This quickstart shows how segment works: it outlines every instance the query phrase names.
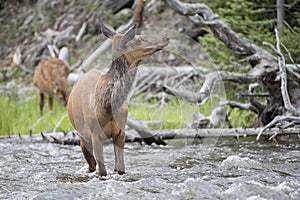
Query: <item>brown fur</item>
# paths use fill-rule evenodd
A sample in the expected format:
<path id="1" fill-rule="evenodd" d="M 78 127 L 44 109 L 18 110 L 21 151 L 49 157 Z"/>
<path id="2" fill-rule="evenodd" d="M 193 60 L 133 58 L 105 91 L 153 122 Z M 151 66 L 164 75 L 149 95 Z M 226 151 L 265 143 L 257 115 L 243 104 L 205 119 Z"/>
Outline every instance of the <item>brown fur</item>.
<path id="1" fill-rule="evenodd" d="M 89 171 L 95 171 L 94 154 L 99 168 L 99 175 L 103 176 L 107 175 L 104 163 L 103 154 L 103 142 L 108 139 L 112 139 L 114 145 L 115 157 L 115 170 L 120 174 L 125 173 L 124 159 L 125 127 L 128 111 L 127 97 L 135 77 L 137 66 L 140 61 L 150 56 L 159 49 L 161 49 L 168 44 L 168 40 L 164 37 L 135 35 L 133 29 L 124 34 L 115 34 L 114 29 L 107 25 L 102 26 L 104 35 L 113 39 L 112 44 L 113 60 L 109 71 L 105 75 L 96 70 L 92 70 L 84 75 L 74 87 L 70 95 L 68 102 L 68 111 L 71 122 L 80 135 L 81 147 L 83 153 L 86 160 L 89 165 Z"/>
<path id="2" fill-rule="evenodd" d="M 52 111 L 53 103 L 53 98 L 57 100 L 62 105 L 66 106 L 68 97 L 69 96 L 67 79 L 70 69 L 68 63 L 56 58 L 50 59 L 44 62 L 36 68 L 33 81 L 35 86 L 38 88 L 39 92 L 40 99 L 39 100 L 40 112 L 42 116 L 44 101 L 44 96 L 47 95 L 48 97 L 48 106 Z"/>

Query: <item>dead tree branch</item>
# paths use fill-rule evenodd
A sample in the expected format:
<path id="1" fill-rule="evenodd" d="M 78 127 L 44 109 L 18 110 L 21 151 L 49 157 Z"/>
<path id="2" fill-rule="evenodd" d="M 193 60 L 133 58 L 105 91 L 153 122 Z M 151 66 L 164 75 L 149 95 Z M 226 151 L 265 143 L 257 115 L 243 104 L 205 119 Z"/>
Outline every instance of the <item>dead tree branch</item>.
<path id="1" fill-rule="evenodd" d="M 53 130 L 54 134 L 56 132 L 58 128 L 61 124 L 64 119 L 68 117 L 68 114 L 63 114 L 61 117 L 61 118 L 56 125 Z"/>
<path id="2" fill-rule="evenodd" d="M 47 113 L 39 118 L 34 124 L 30 126 L 30 128 L 29 132 L 32 133 L 33 128 L 37 125 L 44 119 L 48 117 L 52 114 L 54 113 L 51 111 Z"/>
<path id="3" fill-rule="evenodd" d="M 166 145 L 166 144 L 162 139 L 157 136 L 153 135 L 151 131 L 149 129 L 147 125 L 137 120 L 136 119 L 129 116 L 128 115 L 127 121 L 127 125 L 137 131 L 141 137 L 143 141 L 145 141 L 146 144 L 150 145 L 153 143 L 157 144 L 158 145 Z"/>
<path id="4" fill-rule="evenodd" d="M 230 106 L 232 108 L 238 108 L 244 110 L 250 110 L 254 112 L 255 113 L 259 113 L 259 111 L 256 107 L 251 104 L 244 104 L 239 102 L 233 101 L 227 101 L 226 104 Z"/>
<path id="5" fill-rule="evenodd" d="M 289 116 L 276 116 L 270 123 L 265 126 L 259 131 L 257 135 L 256 140 L 259 140 L 262 134 L 268 129 L 273 127 L 277 124 L 284 121 L 300 123 L 300 119 L 299 117 Z"/>
<path id="6" fill-rule="evenodd" d="M 295 108 L 291 103 L 289 95 L 287 89 L 287 74 L 286 70 L 285 61 L 284 57 L 281 52 L 280 47 L 279 33 L 278 33 L 277 29 L 275 29 L 276 39 L 276 46 L 278 53 L 278 64 L 281 77 L 281 91 L 284 104 L 284 106 L 288 112 L 292 113 L 296 113 L 296 109 Z"/>
<path id="7" fill-rule="evenodd" d="M 204 104 L 210 97 L 210 94 L 213 89 L 215 85 L 218 81 L 232 81 L 240 83 L 253 83 L 257 81 L 257 77 L 253 76 L 254 75 L 249 75 L 234 73 L 224 71 L 220 71 L 218 72 L 213 72 L 207 75 L 205 81 L 202 86 L 199 92 L 197 93 L 192 92 L 188 91 L 180 91 L 176 89 L 169 86 L 164 85 L 163 88 L 165 92 L 169 94 L 192 103 L 196 103 L 200 105 Z"/>

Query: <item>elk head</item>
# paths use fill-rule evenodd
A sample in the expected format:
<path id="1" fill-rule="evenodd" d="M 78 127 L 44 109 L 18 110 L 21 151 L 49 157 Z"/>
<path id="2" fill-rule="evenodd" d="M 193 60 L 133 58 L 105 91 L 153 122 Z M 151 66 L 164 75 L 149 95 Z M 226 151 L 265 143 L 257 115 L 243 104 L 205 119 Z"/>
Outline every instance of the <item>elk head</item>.
<path id="1" fill-rule="evenodd" d="M 60 104 L 61 104 L 65 106 L 67 105 L 68 98 L 69 94 L 64 88 L 67 88 L 67 86 L 63 86 L 65 85 L 61 82 L 63 81 L 55 81 L 54 86 L 54 91 L 53 89 L 54 97 Z"/>
<path id="2" fill-rule="evenodd" d="M 163 49 L 168 43 L 168 38 L 156 35 L 136 35 L 136 29 L 133 25 L 126 33 L 122 34 L 117 34 L 115 30 L 109 25 L 103 23 L 101 27 L 102 29 L 102 33 L 107 37 L 112 39 L 112 52 L 114 58 L 119 56 L 124 55 L 126 59 L 129 63 L 136 63 L 147 58 L 157 51 Z"/>

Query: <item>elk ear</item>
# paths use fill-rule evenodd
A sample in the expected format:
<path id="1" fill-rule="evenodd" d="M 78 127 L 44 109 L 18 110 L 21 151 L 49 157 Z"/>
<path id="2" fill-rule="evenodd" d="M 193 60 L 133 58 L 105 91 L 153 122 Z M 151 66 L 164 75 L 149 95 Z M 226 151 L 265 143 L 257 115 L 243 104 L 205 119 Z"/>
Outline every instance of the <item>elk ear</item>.
<path id="1" fill-rule="evenodd" d="M 120 46 L 124 46 L 135 37 L 136 31 L 136 25 L 133 25 L 133 26 L 129 28 L 127 32 L 123 35 L 120 41 Z"/>
<path id="2" fill-rule="evenodd" d="M 101 30 L 103 34 L 107 37 L 112 39 L 112 37 L 116 34 L 116 30 L 115 32 L 114 28 L 107 24 L 103 23 L 101 23 Z"/>

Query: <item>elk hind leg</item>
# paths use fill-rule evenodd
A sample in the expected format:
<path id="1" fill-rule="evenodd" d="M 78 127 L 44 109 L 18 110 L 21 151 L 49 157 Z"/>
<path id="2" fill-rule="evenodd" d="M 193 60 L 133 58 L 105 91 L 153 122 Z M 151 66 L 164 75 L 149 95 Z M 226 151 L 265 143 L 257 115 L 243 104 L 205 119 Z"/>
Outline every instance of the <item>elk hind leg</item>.
<path id="1" fill-rule="evenodd" d="M 99 175 L 102 177 L 107 175 L 106 169 L 104 164 L 103 147 L 103 143 L 102 139 L 98 136 L 92 136 L 92 144 L 94 151 L 94 152 L 98 166 L 99 170 Z"/>
<path id="2" fill-rule="evenodd" d="M 87 162 L 89 166 L 88 172 L 94 172 L 96 169 L 96 163 L 95 159 L 93 155 L 93 151 L 91 142 L 88 142 L 81 138 L 80 141 L 81 150 L 82 150 L 84 157 Z"/>

